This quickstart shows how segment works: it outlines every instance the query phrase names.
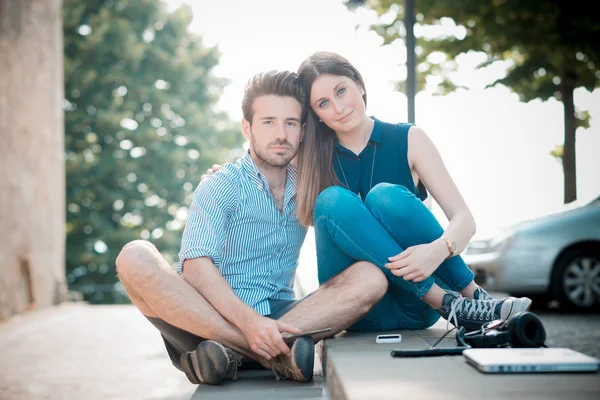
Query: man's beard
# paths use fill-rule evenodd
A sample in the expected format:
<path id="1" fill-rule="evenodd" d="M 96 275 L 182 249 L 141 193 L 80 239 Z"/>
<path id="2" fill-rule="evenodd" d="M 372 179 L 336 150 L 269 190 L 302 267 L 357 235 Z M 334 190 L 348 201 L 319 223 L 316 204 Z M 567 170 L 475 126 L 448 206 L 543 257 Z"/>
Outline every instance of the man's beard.
<path id="1" fill-rule="evenodd" d="M 252 137 L 252 147 L 254 152 L 257 159 L 257 163 L 274 168 L 282 168 L 287 166 L 296 155 L 298 151 L 298 148 L 294 149 L 289 142 L 285 141 L 280 141 L 269 143 L 266 147 L 264 152 L 256 146 L 256 143 Z M 268 148 L 274 145 L 287 146 L 293 151 L 289 155 L 284 157 L 271 154 L 268 153 Z"/>

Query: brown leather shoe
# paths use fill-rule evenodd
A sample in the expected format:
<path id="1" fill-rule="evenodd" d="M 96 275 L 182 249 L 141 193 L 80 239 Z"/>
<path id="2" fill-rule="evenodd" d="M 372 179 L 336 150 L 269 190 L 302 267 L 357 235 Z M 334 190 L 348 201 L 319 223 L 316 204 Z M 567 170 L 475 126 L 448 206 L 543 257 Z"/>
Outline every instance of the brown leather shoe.
<path id="1" fill-rule="evenodd" d="M 237 370 L 241 363 L 241 355 L 215 341 L 207 340 L 200 343 L 195 351 L 183 353 L 180 358 L 180 366 L 192 384 L 197 384 L 201 383 L 214 385 L 218 385 L 225 379 L 237 380 Z"/>
<path id="2" fill-rule="evenodd" d="M 280 355 L 269 362 L 271 368 L 277 379 L 288 379 L 303 382 L 309 382 L 313 379 L 314 357 L 314 340 L 310 337 L 302 337 L 297 339 L 292 345 L 290 355 Z"/>

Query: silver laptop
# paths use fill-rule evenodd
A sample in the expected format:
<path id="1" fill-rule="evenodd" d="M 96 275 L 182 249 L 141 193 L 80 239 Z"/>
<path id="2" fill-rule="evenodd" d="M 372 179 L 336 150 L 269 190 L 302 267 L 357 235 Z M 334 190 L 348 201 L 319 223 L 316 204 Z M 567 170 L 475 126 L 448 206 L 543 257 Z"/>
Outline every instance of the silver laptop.
<path id="1" fill-rule="evenodd" d="M 463 354 L 469 363 L 479 370 L 485 373 L 519 373 L 552 372 L 592 372 L 600 370 L 600 360 L 567 348 L 472 348 L 464 350 Z"/>

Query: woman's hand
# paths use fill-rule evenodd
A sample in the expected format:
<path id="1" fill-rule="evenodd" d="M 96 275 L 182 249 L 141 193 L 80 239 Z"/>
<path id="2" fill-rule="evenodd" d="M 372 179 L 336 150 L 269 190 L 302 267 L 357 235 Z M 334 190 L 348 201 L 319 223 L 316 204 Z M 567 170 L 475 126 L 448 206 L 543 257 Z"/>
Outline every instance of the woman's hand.
<path id="1" fill-rule="evenodd" d="M 395 256 L 389 258 L 389 263 L 385 264 L 385 267 L 391 270 L 394 275 L 401 277 L 405 280 L 416 282 L 421 282 L 430 276 L 439 266 L 449 254 L 446 244 L 443 240 L 439 239 L 430 243 L 413 246 L 408 248 L 401 253 Z"/>
<path id="2" fill-rule="evenodd" d="M 211 175 L 219 170 L 223 167 L 223 165 L 215 164 L 211 167 L 212 168 L 207 169 L 206 174 L 204 174 L 201 176 L 201 180 Z"/>

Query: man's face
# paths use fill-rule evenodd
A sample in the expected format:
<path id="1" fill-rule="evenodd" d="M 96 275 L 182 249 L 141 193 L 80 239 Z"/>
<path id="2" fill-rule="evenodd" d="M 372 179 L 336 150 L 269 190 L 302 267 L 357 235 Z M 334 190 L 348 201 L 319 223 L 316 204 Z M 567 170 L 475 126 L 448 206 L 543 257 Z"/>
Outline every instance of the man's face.
<path id="1" fill-rule="evenodd" d="M 242 125 L 244 135 L 250 142 L 250 150 L 256 157 L 258 162 L 263 162 L 273 167 L 286 167 L 296 155 L 298 151 L 303 132 L 301 122 L 302 106 L 295 98 L 284 96 L 266 95 L 256 98 L 253 104 L 253 112 L 252 125 L 244 119 Z"/>

